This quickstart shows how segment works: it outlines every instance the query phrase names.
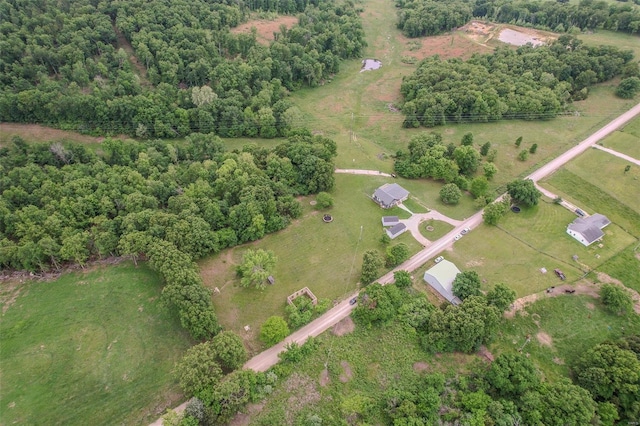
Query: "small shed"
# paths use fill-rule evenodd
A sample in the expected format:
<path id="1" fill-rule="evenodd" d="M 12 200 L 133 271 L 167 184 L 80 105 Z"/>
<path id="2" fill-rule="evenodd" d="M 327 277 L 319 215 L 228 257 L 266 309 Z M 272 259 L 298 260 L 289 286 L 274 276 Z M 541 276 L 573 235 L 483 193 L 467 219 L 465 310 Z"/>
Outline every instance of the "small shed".
<path id="1" fill-rule="evenodd" d="M 386 231 L 387 235 L 392 239 L 394 239 L 403 233 L 407 231 L 407 229 L 406 225 L 402 223 L 398 223 L 390 228 L 387 228 Z"/>
<path id="2" fill-rule="evenodd" d="M 455 278 L 460 272 L 456 265 L 445 259 L 444 259 L 425 272 L 423 279 L 437 292 L 452 304 L 457 305 L 461 303 L 461 300 L 452 293 L 452 285 Z"/>
<path id="3" fill-rule="evenodd" d="M 382 219 L 382 224 L 384 227 L 397 225 L 399 222 L 400 224 L 399 217 L 397 216 L 383 216 Z"/>

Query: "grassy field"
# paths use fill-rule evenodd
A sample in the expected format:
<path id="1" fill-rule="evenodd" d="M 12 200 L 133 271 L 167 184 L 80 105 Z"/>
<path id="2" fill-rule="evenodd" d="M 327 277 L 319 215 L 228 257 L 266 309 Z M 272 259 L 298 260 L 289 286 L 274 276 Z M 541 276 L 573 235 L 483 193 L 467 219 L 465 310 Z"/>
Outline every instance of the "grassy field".
<path id="1" fill-rule="evenodd" d="M 640 137 L 626 131 L 626 127 L 624 131 L 618 131 L 614 133 L 601 142 L 602 146 L 612 149 L 635 158 L 640 158 Z M 635 165 L 631 164 L 634 169 Z M 636 166 L 635 168 L 640 168 Z M 630 164 L 628 161 L 627 164 Z"/>
<path id="2" fill-rule="evenodd" d="M 508 321 L 502 322 L 496 340 L 489 348 L 495 353 L 516 351 L 523 347 L 523 352 L 529 354 L 532 360 L 548 379 L 554 380 L 569 373 L 570 366 L 577 358 L 594 345 L 608 339 L 615 339 L 624 335 L 640 333 L 640 316 L 632 314 L 625 317 L 614 315 L 605 310 L 599 300 L 587 295 L 561 295 L 556 297 L 542 299 L 525 308 L 525 312 Z M 527 336 L 531 338 L 530 342 L 525 344 Z"/>
<path id="3" fill-rule="evenodd" d="M 640 36 L 636 34 L 634 35 L 625 33 L 602 30 L 598 30 L 594 32 L 579 34 L 578 38 L 584 41 L 585 44 L 594 46 L 603 45 L 613 45 L 623 50 L 630 50 L 634 52 L 634 58 L 636 61 L 640 59 Z"/>
<path id="4" fill-rule="evenodd" d="M 20 294 L 10 307 L 6 305 L 10 291 L 8 283 L 2 284 L 4 313 L 1 320 L 0 344 L 2 363 L 0 394 L 0 424 L 143 424 L 154 420 L 167 407 L 175 404 L 183 397 L 169 374 L 174 364 L 193 343 L 181 327 L 178 321 L 158 306 L 161 287 L 157 275 L 144 266 L 134 267 L 128 263 L 116 266 L 102 267 L 91 271 L 66 274 L 54 282 L 34 282 L 21 284 Z"/>
<path id="5" fill-rule="evenodd" d="M 640 293 L 640 244 L 636 242 L 596 269 L 612 277 L 621 281 L 625 286 L 633 289 Z"/>
<path id="6" fill-rule="evenodd" d="M 254 351 L 260 348 L 255 339 L 260 325 L 271 315 L 284 313 L 286 296 L 306 286 L 310 288 L 318 298 L 339 299 L 357 288 L 364 251 L 374 249 L 385 252 L 379 238 L 384 234 L 380 218 L 384 215 L 397 215 L 404 219 L 410 214 L 398 208 L 383 210 L 368 197 L 376 188 L 391 179 L 377 176 L 337 174 L 336 179 L 336 188 L 332 194 L 335 201 L 334 207 L 328 211 L 335 219 L 330 223 L 323 223 L 322 217 L 323 212 L 312 209 L 308 202 L 313 198 L 305 198 L 301 200 L 305 210 L 304 216 L 280 232 L 270 235 L 257 242 L 228 250 L 214 257 L 201 261 L 200 265 L 205 284 L 211 288 L 219 287 L 221 293 L 214 295 L 214 301 L 221 323 L 226 327 L 245 335 L 250 350 Z M 241 288 L 233 267 L 240 262 L 243 252 L 249 248 L 262 248 L 274 251 L 278 259 L 274 276 L 277 283 L 263 291 Z M 408 232 L 393 240 L 392 245 L 404 241 L 414 254 L 422 247 Z M 241 329 L 245 325 L 250 325 L 252 332 L 248 334 Z"/>
<path id="7" fill-rule="evenodd" d="M 575 215 L 558 205 L 542 202 L 532 209 L 524 209 L 519 215 L 509 212 L 498 227 L 481 225 L 460 240 L 450 249 L 440 254 L 456 264 L 460 270 L 475 270 L 483 280 L 483 289 L 487 290 L 497 283 L 504 283 L 516 291 L 518 298 L 541 291 L 550 286 L 556 285 L 559 281 L 552 271 L 557 267 L 564 272 L 569 282 L 577 280 L 588 271 L 597 268 L 636 240 L 614 224 L 607 227 L 603 247 L 585 247 L 566 234 L 566 225 L 574 219 Z M 428 264 L 418 269 L 414 275 L 421 277 L 426 269 L 433 265 Z M 572 260 L 573 254 L 578 255 L 578 262 Z M 540 268 L 546 268 L 547 274 L 540 273 Z"/>

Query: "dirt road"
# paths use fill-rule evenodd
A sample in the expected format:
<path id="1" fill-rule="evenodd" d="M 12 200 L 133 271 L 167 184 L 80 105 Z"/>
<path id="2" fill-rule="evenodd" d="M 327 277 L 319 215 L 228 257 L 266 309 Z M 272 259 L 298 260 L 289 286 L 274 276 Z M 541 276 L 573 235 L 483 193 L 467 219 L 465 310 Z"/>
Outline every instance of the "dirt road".
<path id="1" fill-rule="evenodd" d="M 640 160 L 614 150 L 597 145 L 594 145 L 593 147 L 600 150 L 604 151 L 610 154 L 628 161 L 640 166 Z"/>

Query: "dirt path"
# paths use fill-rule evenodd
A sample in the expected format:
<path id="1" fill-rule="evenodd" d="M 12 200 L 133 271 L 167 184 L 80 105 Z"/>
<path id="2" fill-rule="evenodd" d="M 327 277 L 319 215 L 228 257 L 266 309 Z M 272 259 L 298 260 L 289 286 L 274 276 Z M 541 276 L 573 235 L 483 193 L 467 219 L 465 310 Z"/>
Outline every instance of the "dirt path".
<path id="1" fill-rule="evenodd" d="M 549 292 L 545 290 L 541 292 L 532 294 L 518 299 L 514 302 L 511 309 L 503 314 L 507 318 L 513 318 L 516 312 L 522 310 L 527 306 L 537 301 L 545 298 L 556 297 L 560 295 L 566 295 L 581 294 L 588 295 L 594 298 L 599 298 L 600 285 L 594 283 L 589 281 L 583 280 L 574 285 L 566 284 L 556 286 Z M 607 276 L 599 277 L 604 283 L 609 283 L 626 288 L 631 293 L 634 304 L 634 311 L 640 315 L 640 294 L 634 290 L 624 286 L 622 283 Z M 575 293 L 568 294 L 565 290 L 575 290 Z"/>
<path id="2" fill-rule="evenodd" d="M 640 160 L 609 148 L 606 148 L 597 144 L 592 147 L 600 150 L 633 163 L 640 166 Z"/>
<path id="3" fill-rule="evenodd" d="M 347 174 L 370 175 L 374 175 L 379 176 L 392 177 L 392 175 L 390 174 L 379 171 L 374 170 L 352 169 L 335 169 L 335 173 L 343 174 Z"/>

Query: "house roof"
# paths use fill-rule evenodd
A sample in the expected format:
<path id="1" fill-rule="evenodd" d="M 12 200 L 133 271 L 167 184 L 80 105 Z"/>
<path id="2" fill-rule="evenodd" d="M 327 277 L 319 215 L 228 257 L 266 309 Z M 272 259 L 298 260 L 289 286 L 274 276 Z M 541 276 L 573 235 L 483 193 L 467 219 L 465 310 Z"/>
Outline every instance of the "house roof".
<path id="1" fill-rule="evenodd" d="M 406 229 L 406 225 L 402 223 L 399 223 L 395 225 L 388 229 L 388 232 L 392 235 L 397 235 L 405 231 Z"/>
<path id="2" fill-rule="evenodd" d="M 612 222 L 607 217 L 597 213 L 588 217 L 582 217 L 576 218 L 573 222 L 568 225 L 568 229 L 573 231 L 582 235 L 588 244 L 590 244 L 604 236 L 602 229 Z"/>
<path id="3" fill-rule="evenodd" d="M 396 183 L 391 184 L 387 184 L 383 185 L 376 190 L 373 195 L 376 199 L 380 200 L 383 204 L 388 205 L 393 204 L 396 200 L 400 200 L 405 198 L 408 196 L 409 192 Z"/>
<path id="4" fill-rule="evenodd" d="M 425 272 L 425 277 L 427 274 L 436 278 L 443 288 L 451 293 L 452 291 L 452 285 L 455 278 L 461 271 L 457 267 L 455 264 L 445 259 L 444 259 Z"/>
<path id="5" fill-rule="evenodd" d="M 398 223 L 399 221 L 399 217 L 397 216 L 383 216 L 382 219 L 383 226 L 390 225 L 394 225 Z"/>

